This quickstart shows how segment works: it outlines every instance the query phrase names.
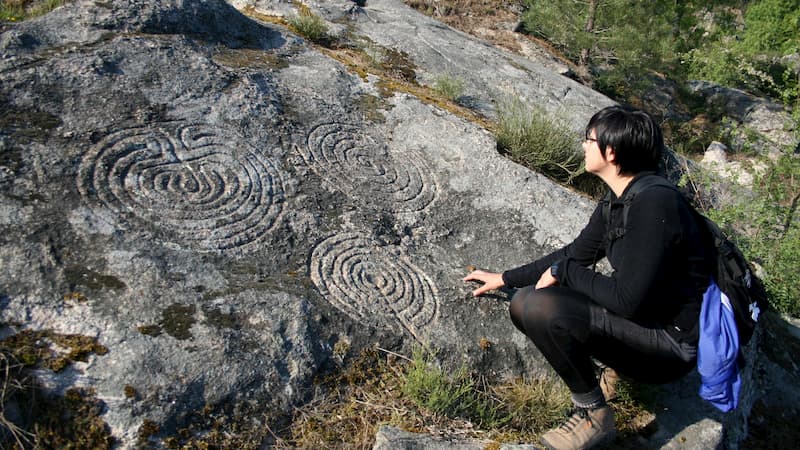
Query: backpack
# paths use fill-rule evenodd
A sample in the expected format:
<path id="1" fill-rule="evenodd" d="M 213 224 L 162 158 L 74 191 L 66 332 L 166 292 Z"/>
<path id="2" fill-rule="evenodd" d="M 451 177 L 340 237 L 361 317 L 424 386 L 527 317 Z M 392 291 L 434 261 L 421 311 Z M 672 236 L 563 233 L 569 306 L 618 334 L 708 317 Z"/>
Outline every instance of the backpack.
<path id="1" fill-rule="evenodd" d="M 714 222 L 697 211 L 689 200 L 681 193 L 691 211 L 702 234 L 705 245 L 705 252 L 712 278 L 730 301 L 737 328 L 739 345 L 743 346 L 748 343 L 753 334 L 760 313 L 768 308 L 768 299 L 763 283 L 754 273 L 740 250 L 722 231 Z M 637 194 L 652 186 L 662 186 L 680 192 L 676 186 L 661 176 L 650 173 L 635 180 L 623 197 L 623 219 L 621 228 L 608 229 L 608 238 L 617 239 L 624 235 L 630 205 Z M 608 227 L 610 221 L 610 192 L 603 201 L 603 218 Z"/>

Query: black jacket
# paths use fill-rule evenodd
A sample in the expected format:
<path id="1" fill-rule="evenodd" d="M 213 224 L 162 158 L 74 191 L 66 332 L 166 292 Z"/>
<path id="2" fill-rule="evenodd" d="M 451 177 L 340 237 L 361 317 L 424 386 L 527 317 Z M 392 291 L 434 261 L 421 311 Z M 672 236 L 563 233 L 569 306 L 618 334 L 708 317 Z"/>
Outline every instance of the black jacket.
<path id="1" fill-rule="evenodd" d="M 698 318 L 703 294 L 708 284 L 710 275 L 706 267 L 700 233 L 687 203 L 680 193 L 665 187 L 651 186 L 635 196 L 630 206 L 624 237 L 616 239 L 609 237 L 603 215 L 603 202 L 599 203 L 586 226 L 572 243 L 536 261 L 503 273 L 503 279 L 508 287 L 520 287 L 535 284 L 543 272 L 555 262 L 559 263 L 559 283 L 582 293 L 607 310 L 644 326 L 664 327 L 678 340 L 689 343 L 696 343 Z M 623 202 L 611 193 L 610 229 L 622 227 Z M 605 256 L 614 270 L 609 277 L 588 267 Z M 639 175 L 630 183 L 626 191 L 643 175 Z"/>

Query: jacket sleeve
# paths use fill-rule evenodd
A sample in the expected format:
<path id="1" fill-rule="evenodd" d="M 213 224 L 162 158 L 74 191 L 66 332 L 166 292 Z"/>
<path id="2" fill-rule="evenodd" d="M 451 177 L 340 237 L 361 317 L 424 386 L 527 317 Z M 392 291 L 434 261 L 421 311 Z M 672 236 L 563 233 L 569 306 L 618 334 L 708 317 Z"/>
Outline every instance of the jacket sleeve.
<path id="1" fill-rule="evenodd" d="M 545 270 L 558 261 L 572 260 L 577 265 L 587 266 L 599 260 L 605 256 L 603 241 L 603 237 L 605 233 L 605 226 L 602 215 L 602 202 L 595 209 L 587 225 L 573 242 L 537 260 L 519 267 L 506 271 L 502 275 L 506 286 L 517 288 L 535 284 Z"/>
<path id="2" fill-rule="evenodd" d="M 675 244 L 680 239 L 681 229 L 678 194 L 668 189 L 654 187 L 638 194 L 630 205 L 624 237 L 615 242 L 609 259 L 614 270 L 610 277 L 586 268 L 576 260 L 567 259 L 563 264 L 561 283 L 587 295 L 600 305 L 615 313 L 627 318 L 634 317 L 648 299 L 659 298 L 661 291 L 669 287 L 669 268 L 675 252 Z"/>

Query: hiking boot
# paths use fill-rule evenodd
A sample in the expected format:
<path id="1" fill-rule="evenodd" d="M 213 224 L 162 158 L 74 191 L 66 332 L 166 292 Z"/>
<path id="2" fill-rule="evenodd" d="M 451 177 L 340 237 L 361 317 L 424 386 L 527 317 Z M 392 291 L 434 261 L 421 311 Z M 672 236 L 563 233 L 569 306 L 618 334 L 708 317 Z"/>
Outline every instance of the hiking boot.
<path id="1" fill-rule="evenodd" d="M 548 450 L 575 450 L 588 449 L 600 444 L 607 442 L 614 438 L 616 434 L 613 410 L 607 405 L 604 406 L 590 410 L 580 408 L 563 424 L 559 427 L 549 431 L 542 436 L 540 441 Z"/>
<path id="2" fill-rule="evenodd" d="M 615 370 L 607 366 L 603 366 L 599 368 L 598 382 L 606 401 L 609 402 L 616 399 L 618 394 L 616 388 L 617 382 L 621 379 Z"/>

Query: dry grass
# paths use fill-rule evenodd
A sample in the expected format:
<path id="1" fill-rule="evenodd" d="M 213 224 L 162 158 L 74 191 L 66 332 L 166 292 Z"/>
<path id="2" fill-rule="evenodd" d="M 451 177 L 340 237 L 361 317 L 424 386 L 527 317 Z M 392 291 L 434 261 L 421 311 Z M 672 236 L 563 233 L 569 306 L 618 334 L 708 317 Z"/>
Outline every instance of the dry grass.
<path id="1" fill-rule="evenodd" d="M 559 422 L 569 407 L 569 394 L 564 385 L 551 379 L 524 381 L 520 379 L 494 385 L 485 378 L 462 369 L 449 376 L 436 366 L 430 357 L 418 352 L 412 359 L 370 348 L 344 367 L 341 372 L 320 382 L 315 399 L 296 410 L 290 424 L 281 430 L 276 430 L 277 448 L 345 448 L 372 449 L 375 434 L 381 425 L 392 425 L 408 431 L 507 442 L 534 442 L 538 434 Z"/>
<path id="2" fill-rule="evenodd" d="M 26 448 L 32 444 L 35 435 L 13 422 L 7 413 L 6 408 L 13 403 L 17 397 L 23 395 L 31 385 L 31 381 L 23 371 L 24 364 L 17 360 L 11 352 L 5 351 L 0 351 L 0 442 L 10 443 L 16 448 Z"/>
<path id="3" fill-rule="evenodd" d="M 553 115 L 538 107 L 529 107 L 517 99 L 511 99 L 501 103 L 498 108 L 499 124 L 497 134 L 498 149 L 516 162 L 543 173 L 560 182 L 568 184 L 577 176 L 584 172 L 583 155 L 578 152 L 579 135 L 569 126 L 566 120 Z"/>
<path id="4" fill-rule="evenodd" d="M 519 0 L 406 0 L 405 3 L 415 9 L 425 14 L 436 18 L 452 27 L 461 29 L 468 28 L 474 28 L 482 25 L 489 29 L 502 22 L 516 22 L 523 2 Z"/>
<path id="5" fill-rule="evenodd" d="M 66 0 L 0 0 L 0 21 L 16 22 L 36 17 L 43 15 L 64 4 Z"/>
<path id="6" fill-rule="evenodd" d="M 24 330 L 15 333 L 0 341 L 0 448 L 18 449 L 33 448 L 88 448 L 99 449 L 110 448 L 114 443 L 107 425 L 100 417 L 104 407 L 92 390 L 70 389 L 62 397 L 50 395 L 42 390 L 34 377 L 30 373 L 30 369 L 60 371 L 75 361 L 85 361 L 89 353 L 101 354 L 107 350 L 92 338 L 76 335 L 63 335 L 47 331 Z"/>
<path id="7" fill-rule="evenodd" d="M 319 381 L 313 400 L 295 410 L 290 422 L 274 430 L 275 448 L 288 449 L 336 448 L 369 449 L 374 445 L 375 434 L 382 425 L 391 425 L 408 431 L 453 437 L 491 440 L 497 444 L 537 442 L 540 434 L 560 423 L 571 408 L 570 394 L 566 386 L 554 377 L 538 379 L 489 380 L 483 376 L 460 369 L 449 375 L 437 366 L 431 355 L 418 352 L 411 358 L 378 349 L 368 349 L 342 366 L 341 371 Z M 619 388 L 620 396 L 612 405 L 617 415 L 617 425 L 623 440 L 632 435 L 650 432 L 654 415 L 643 405 L 652 401 L 652 391 L 624 384 Z"/>
<path id="8" fill-rule="evenodd" d="M 528 38 L 515 32 L 511 28 L 519 21 L 519 15 L 523 8 L 523 1 L 517 0 L 405 0 L 406 4 L 425 14 L 435 18 L 451 27 L 467 33 L 472 34 L 511 51 L 519 53 L 521 49 L 518 40 Z"/>

